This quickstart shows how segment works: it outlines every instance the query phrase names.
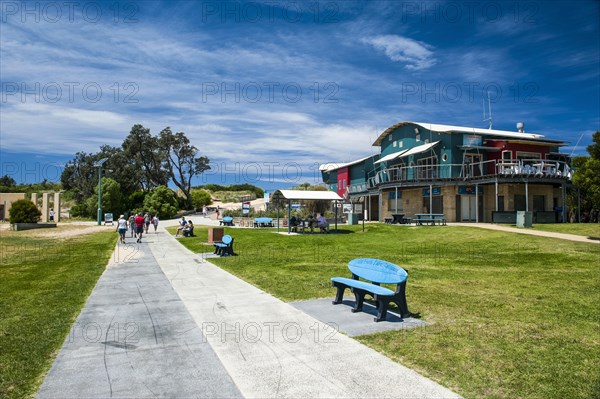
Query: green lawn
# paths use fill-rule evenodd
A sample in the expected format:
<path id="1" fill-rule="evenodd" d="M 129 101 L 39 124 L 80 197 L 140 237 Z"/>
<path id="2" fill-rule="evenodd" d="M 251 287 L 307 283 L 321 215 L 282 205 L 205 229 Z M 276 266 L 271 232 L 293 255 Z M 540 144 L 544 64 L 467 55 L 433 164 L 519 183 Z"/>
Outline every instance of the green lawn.
<path id="1" fill-rule="evenodd" d="M 562 223 L 558 224 L 533 224 L 533 230 L 539 230 L 552 232 L 565 233 L 584 236 L 593 238 L 600 239 L 600 224 L 596 223 Z"/>
<path id="2" fill-rule="evenodd" d="M 35 395 L 73 323 L 107 264 L 114 248 L 117 236 L 111 228 L 110 232 L 83 235 L 65 239 L 35 237 L 29 232 L 1 232 L 0 293 L 0 398 L 23 398 Z"/>
<path id="3" fill-rule="evenodd" d="M 377 257 L 399 264 L 409 271 L 407 298 L 410 310 L 432 324 L 428 327 L 404 331 L 394 331 L 358 337 L 360 341 L 469 398 L 600 398 L 600 374 L 597 367 L 600 360 L 600 270 L 600 245 L 580 243 L 465 227 L 415 227 L 368 224 L 363 235 L 361 226 L 343 227 L 343 234 L 291 236 L 278 235 L 267 229 L 226 229 L 235 239 L 234 249 L 238 256 L 215 259 L 217 265 L 285 301 L 335 296 L 329 280 L 333 275 L 348 276 L 346 262 L 357 257 Z M 213 247 L 202 243 L 207 240 L 207 229 L 197 226 L 198 238 L 180 239 L 181 243 L 196 252 L 211 252 Z"/>

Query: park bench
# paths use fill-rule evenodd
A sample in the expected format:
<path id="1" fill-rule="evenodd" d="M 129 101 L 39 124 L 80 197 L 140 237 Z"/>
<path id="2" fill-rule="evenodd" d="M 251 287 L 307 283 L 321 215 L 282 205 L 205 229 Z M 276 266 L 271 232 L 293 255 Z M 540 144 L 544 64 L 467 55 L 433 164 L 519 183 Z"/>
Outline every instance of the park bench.
<path id="1" fill-rule="evenodd" d="M 405 294 L 406 283 L 408 276 L 407 272 L 402 268 L 394 264 L 382 260 L 370 258 L 358 258 L 349 262 L 348 267 L 352 274 L 352 278 L 336 277 L 331 278 L 332 286 L 337 288 L 335 300 L 331 303 L 336 304 L 342 303 L 344 292 L 346 288 L 350 288 L 355 297 L 355 305 L 351 312 L 358 312 L 362 311 L 365 295 L 369 295 L 375 300 L 377 309 L 377 316 L 374 320 L 378 322 L 386 319 L 388 306 L 390 302 L 394 302 L 398 307 L 401 317 L 410 317 L 407 304 Z M 395 291 L 380 286 L 380 284 L 396 284 Z M 361 278 L 368 281 L 358 280 Z"/>
<path id="2" fill-rule="evenodd" d="M 183 232 L 183 236 L 186 237 L 194 237 L 194 227 L 193 227 L 189 229 L 184 229 Z"/>
<path id="3" fill-rule="evenodd" d="M 233 217 L 229 216 L 224 216 L 220 222 L 220 225 L 227 226 L 234 226 Z"/>
<path id="4" fill-rule="evenodd" d="M 428 213 L 426 214 L 415 214 L 416 218 L 412 220 L 418 225 L 423 225 L 425 224 L 433 226 L 437 224 L 441 226 L 442 225 L 446 226 L 446 219 L 444 214 L 436 214 Z"/>
<path id="5" fill-rule="evenodd" d="M 233 247 L 234 238 L 229 235 L 224 235 L 221 242 L 213 244 L 215 248 L 214 254 L 221 256 L 234 256 Z"/>
<path id="6" fill-rule="evenodd" d="M 264 217 L 254 218 L 254 227 L 273 227 L 273 222 L 272 218 Z"/>

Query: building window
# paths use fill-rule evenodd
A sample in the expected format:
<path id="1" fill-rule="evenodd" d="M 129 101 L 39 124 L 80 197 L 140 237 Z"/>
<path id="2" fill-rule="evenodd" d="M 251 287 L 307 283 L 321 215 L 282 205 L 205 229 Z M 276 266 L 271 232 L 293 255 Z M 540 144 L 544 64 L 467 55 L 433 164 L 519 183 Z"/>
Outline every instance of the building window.
<path id="1" fill-rule="evenodd" d="M 505 208 L 504 207 L 504 197 L 503 195 L 499 195 L 498 198 L 498 211 L 503 212 Z"/>
<path id="2" fill-rule="evenodd" d="M 448 157 L 446 153 L 445 152 L 442 156 L 442 161 L 445 162 L 447 161 Z"/>
<path id="3" fill-rule="evenodd" d="M 517 160 L 524 160 L 541 159 L 541 155 L 540 153 L 526 152 L 517 151 Z"/>
<path id="4" fill-rule="evenodd" d="M 416 141 L 419 142 L 420 142 L 420 134 L 417 134 L 416 137 Z"/>
<path id="5" fill-rule="evenodd" d="M 393 147 L 396 147 L 397 143 L 395 140 L 392 144 Z"/>
<path id="6" fill-rule="evenodd" d="M 526 209 L 526 199 L 525 195 L 515 194 L 514 197 L 514 210 L 517 211 L 525 211 Z"/>
<path id="7" fill-rule="evenodd" d="M 539 211 L 545 211 L 545 196 L 543 195 L 533 195 L 533 210 L 534 212 Z"/>
<path id="8" fill-rule="evenodd" d="M 424 143 L 426 144 L 429 143 L 429 139 L 425 139 Z"/>
<path id="9" fill-rule="evenodd" d="M 512 161 L 512 151 L 502 151 L 502 161 L 505 163 L 511 163 Z"/>
<path id="10" fill-rule="evenodd" d="M 392 135 L 389 135 L 388 137 L 388 141 L 392 141 L 393 139 Z"/>
<path id="11" fill-rule="evenodd" d="M 399 143 L 398 147 L 402 148 L 403 146 L 403 140 L 400 140 Z"/>

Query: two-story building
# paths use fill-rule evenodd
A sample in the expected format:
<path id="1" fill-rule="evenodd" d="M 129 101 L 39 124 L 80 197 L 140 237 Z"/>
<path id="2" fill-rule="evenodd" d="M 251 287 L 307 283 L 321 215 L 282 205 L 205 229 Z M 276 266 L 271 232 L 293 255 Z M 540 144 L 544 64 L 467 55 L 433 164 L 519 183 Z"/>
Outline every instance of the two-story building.
<path id="1" fill-rule="evenodd" d="M 448 221 L 497 222 L 515 223 L 516 211 L 532 211 L 536 223 L 561 221 L 566 219 L 566 187 L 571 184 L 571 172 L 568 155 L 559 153 L 559 148 L 566 145 L 563 141 L 547 139 L 543 135 L 523 132 L 523 124 L 518 124 L 517 132 L 413 122 L 400 122 L 384 130 L 372 145 L 380 148 L 377 154 L 347 163 L 321 165 L 322 178 L 327 185 L 350 202 L 359 203 L 368 210 L 370 220 L 383 220 L 399 213 L 410 216 L 419 213 L 443 213 Z"/>

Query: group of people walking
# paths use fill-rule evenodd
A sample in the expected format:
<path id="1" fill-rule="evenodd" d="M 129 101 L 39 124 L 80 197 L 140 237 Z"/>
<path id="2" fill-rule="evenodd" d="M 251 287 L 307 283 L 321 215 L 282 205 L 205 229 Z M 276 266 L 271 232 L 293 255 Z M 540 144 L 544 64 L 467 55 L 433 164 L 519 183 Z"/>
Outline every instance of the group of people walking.
<path id="1" fill-rule="evenodd" d="M 136 237 L 137 243 L 141 242 L 143 233 L 148 233 L 150 224 L 152 224 L 156 233 L 159 221 L 158 215 L 151 216 L 147 211 L 143 216 L 140 211 L 139 213 L 130 215 L 127 220 L 124 215 L 120 215 L 117 224 L 117 230 L 120 236 L 120 242 L 125 244 L 125 236 L 127 231 L 131 230 L 131 238 Z"/>

